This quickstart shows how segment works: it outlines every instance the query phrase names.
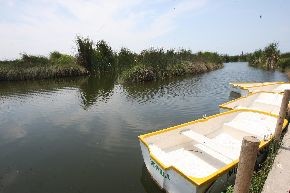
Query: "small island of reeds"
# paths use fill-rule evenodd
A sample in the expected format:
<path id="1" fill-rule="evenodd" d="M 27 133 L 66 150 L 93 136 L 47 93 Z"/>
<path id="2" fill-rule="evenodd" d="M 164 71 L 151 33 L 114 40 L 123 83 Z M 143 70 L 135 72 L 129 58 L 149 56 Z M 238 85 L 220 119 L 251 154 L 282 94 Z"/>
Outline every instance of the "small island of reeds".
<path id="1" fill-rule="evenodd" d="M 190 74 L 194 75 L 203 73 L 218 69 L 223 67 L 224 57 L 214 52 L 204 52 L 192 53 L 192 51 L 187 49 L 177 49 L 151 48 L 144 50 L 139 53 L 134 52 L 126 48 L 122 48 L 118 51 L 114 51 L 104 40 L 94 42 L 90 39 L 77 36 L 76 41 L 77 53 L 74 55 L 68 55 L 55 51 L 50 53 L 49 56 L 38 56 L 22 54 L 20 59 L 0 61 L 0 80 L 19 80 L 42 79 L 72 76 L 95 75 L 115 75 L 121 82 L 140 82 L 157 80 Z"/>

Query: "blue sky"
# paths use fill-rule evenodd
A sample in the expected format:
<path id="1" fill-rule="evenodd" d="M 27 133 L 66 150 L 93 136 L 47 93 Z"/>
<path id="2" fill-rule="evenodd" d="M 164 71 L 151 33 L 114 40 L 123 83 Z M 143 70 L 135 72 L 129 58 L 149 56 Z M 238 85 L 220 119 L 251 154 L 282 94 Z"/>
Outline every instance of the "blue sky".
<path id="1" fill-rule="evenodd" d="M 220 53 L 237 54 L 244 52 L 250 52 L 263 47 L 274 41 L 278 42 L 281 52 L 290 51 L 290 1 L 284 0 L 159 0 L 152 1 L 147 0 L 0 0 L 0 59 L 9 59 L 19 57 L 19 53 L 24 53 L 40 55 L 48 55 L 51 51 L 56 50 L 73 55 L 75 51 L 74 39 L 76 35 L 87 36 L 96 41 L 102 39 L 106 41 L 117 51 L 123 46 L 138 52 L 149 47 L 182 48 L 190 49 L 194 52 L 201 51 L 215 51 Z"/>

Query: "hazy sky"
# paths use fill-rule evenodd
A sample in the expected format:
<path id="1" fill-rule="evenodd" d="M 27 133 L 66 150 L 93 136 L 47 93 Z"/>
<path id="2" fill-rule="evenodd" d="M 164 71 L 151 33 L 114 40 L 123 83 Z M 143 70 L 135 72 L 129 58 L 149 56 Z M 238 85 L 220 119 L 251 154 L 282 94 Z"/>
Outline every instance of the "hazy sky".
<path id="1" fill-rule="evenodd" d="M 157 0 L 40 0 L 0 0 L 0 59 L 7 59 L 19 57 L 19 53 L 38 54 L 46 55 L 51 51 L 56 50 L 71 54 L 75 54 L 75 39 L 76 35 L 88 36 L 95 41 L 102 39 L 106 40 L 116 51 L 124 46 L 132 50 L 137 51 L 151 47 L 178 48 L 182 47 L 198 51 L 216 51 L 220 53 L 237 54 L 243 52 L 249 52 L 262 47 L 273 41 L 279 42 L 281 52 L 290 51 L 290 0 L 284 0 Z"/>

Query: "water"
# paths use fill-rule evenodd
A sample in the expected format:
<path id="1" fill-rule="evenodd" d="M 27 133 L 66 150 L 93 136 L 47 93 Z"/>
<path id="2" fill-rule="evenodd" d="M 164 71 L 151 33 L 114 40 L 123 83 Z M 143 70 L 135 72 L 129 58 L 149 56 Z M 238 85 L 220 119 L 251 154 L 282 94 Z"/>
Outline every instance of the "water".
<path id="1" fill-rule="evenodd" d="M 204 115 L 211 115 L 219 112 L 218 105 L 231 99 L 229 82 L 244 81 L 287 81 L 287 77 L 283 74 L 278 72 L 268 72 L 249 67 L 246 63 L 229 63 L 222 69 L 205 74 L 192 77 L 185 77 L 168 81 L 126 85 L 114 83 L 114 78 L 102 78 L 86 77 L 69 79 L 17 82 L 0 82 L 0 192 L 11 193 L 93 193 L 97 192 L 152 193 L 157 193 L 161 192 L 149 176 L 144 166 L 137 136 L 144 133 L 200 118 Z"/>

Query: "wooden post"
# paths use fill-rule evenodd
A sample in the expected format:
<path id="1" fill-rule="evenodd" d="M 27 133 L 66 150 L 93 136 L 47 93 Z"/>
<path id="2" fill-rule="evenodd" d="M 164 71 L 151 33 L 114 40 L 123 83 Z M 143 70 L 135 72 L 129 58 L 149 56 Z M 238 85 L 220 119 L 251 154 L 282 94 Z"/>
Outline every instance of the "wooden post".
<path id="1" fill-rule="evenodd" d="M 290 113 L 290 104 L 288 104 L 288 107 L 286 119 L 288 119 L 289 121 L 290 115 L 289 117 Z"/>
<path id="2" fill-rule="evenodd" d="M 238 166 L 234 189 L 234 193 L 248 193 L 254 168 L 257 156 L 259 146 L 260 142 L 256 137 L 251 136 L 247 136 L 243 138 L 240 154 Z"/>
<path id="3" fill-rule="evenodd" d="M 275 140 L 280 140 L 280 138 L 282 131 L 283 125 L 287 110 L 289 101 L 290 94 L 290 90 L 285 90 L 284 93 L 281 105 L 280 107 L 279 118 L 278 118 L 275 130 L 274 137 Z"/>

